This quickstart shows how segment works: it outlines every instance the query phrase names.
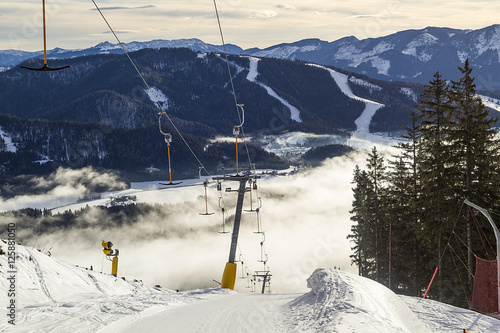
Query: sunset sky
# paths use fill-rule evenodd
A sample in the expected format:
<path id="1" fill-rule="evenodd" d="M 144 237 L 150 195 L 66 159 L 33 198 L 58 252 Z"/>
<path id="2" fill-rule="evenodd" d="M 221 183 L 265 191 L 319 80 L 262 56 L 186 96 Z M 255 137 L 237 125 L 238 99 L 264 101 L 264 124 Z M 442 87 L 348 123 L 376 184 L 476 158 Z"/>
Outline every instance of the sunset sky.
<path id="1" fill-rule="evenodd" d="M 430 26 L 448 27 L 462 29 L 476 29 L 499 23 L 500 2 L 491 0 L 449 1 L 384 1 L 379 0 L 339 1 L 296 0 L 274 1 L 254 0 L 250 1 L 236 0 L 217 0 L 226 42 L 239 45 L 244 48 L 257 47 L 263 48 L 284 42 L 292 42 L 307 38 L 318 38 L 329 41 L 352 35 L 360 39 L 387 35 L 397 31 L 409 29 L 420 29 Z M 213 0 L 161 0 L 95 0 L 113 28 L 123 42 L 163 39 L 198 38 L 208 43 L 221 44 L 214 8 Z M 116 43 L 91 0 L 46 0 L 48 49 L 59 47 L 69 49 L 90 47 L 104 41 Z M 41 0 L 4 1 L 0 2 L 0 50 L 13 49 L 32 51 L 43 49 L 41 22 Z"/>

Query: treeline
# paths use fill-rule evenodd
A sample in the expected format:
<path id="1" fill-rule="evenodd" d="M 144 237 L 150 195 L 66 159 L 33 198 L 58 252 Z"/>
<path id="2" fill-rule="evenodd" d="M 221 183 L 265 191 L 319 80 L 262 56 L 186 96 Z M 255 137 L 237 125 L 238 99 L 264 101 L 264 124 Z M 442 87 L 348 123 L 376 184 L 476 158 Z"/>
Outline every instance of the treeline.
<path id="1" fill-rule="evenodd" d="M 45 174 L 55 171 L 60 167 L 71 168 L 93 167 L 120 170 L 128 179 L 144 180 L 151 176 L 155 179 L 168 178 L 168 169 L 167 146 L 158 130 L 158 125 L 133 129 L 127 129 L 94 123 L 87 123 L 24 119 L 0 114 L 0 123 L 3 130 L 10 135 L 17 148 L 16 152 L 7 151 L 4 144 L 0 150 L 0 178 L 10 177 L 25 174 Z M 183 137 L 210 172 L 216 172 L 219 167 L 232 168 L 235 164 L 234 144 L 212 144 L 205 138 L 184 133 Z M 192 177 L 198 174 L 199 164 L 187 146 L 173 128 L 166 125 L 163 130 L 172 132 L 173 140 L 171 147 L 172 170 L 174 178 Z M 250 159 L 261 168 L 288 168 L 288 164 L 275 155 L 255 146 L 249 146 Z M 241 145 L 240 157 L 246 157 L 246 149 Z M 160 173 L 150 174 L 146 169 L 153 167 Z M 182 127 L 184 122 L 180 121 L 178 125 Z"/>
<path id="2" fill-rule="evenodd" d="M 462 76 L 459 81 L 447 81 L 437 72 L 422 93 L 417 109 L 411 116 L 411 126 L 406 127 L 405 142 L 398 144 L 399 153 L 388 160 L 384 159 L 374 147 L 368 156 L 365 170 L 355 166 L 353 186 L 354 199 L 351 212 L 354 224 L 348 237 L 353 243 L 352 263 L 358 265 L 360 275 L 375 279 L 399 293 L 420 296 L 424 293 L 436 267 L 440 267 L 428 295 L 433 298 L 458 305 L 465 306 L 470 296 L 475 266 L 474 254 L 483 258 L 495 258 L 495 254 L 476 230 L 474 215 L 462 202 L 466 199 L 492 211 L 498 210 L 500 203 L 500 153 L 500 143 L 493 125 L 497 119 L 489 117 L 488 111 L 476 93 L 472 70 L 467 59 L 463 67 L 458 68 Z M 490 243 L 494 245 L 494 235 L 488 223 L 483 221 L 484 232 Z"/>

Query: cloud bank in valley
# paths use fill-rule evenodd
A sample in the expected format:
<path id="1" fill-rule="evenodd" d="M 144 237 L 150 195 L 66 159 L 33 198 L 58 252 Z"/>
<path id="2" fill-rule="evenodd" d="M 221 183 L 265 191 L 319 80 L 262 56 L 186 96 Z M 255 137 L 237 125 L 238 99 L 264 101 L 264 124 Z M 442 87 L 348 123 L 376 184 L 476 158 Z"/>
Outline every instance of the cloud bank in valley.
<path id="1" fill-rule="evenodd" d="M 165 202 L 165 196 L 187 195 L 180 192 L 190 192 L 193 200 L 162 206 L 159 210 L 128 217 L 130 222 L 116 222 L 117 218 L 105 214 L 98 207 L 87 209 L 75 224 L 52 227 L 46 225 L 18 227 L 18 235 L 26 245 L 34 245 L 40 249 L 51 249 L 52 255 L 71 263 L 110 273 L 110 263 L 105 260 L 100 243 L 104 240 L 113 242 L 120 251 L 119 264 L 119 275 L 143 280 L 150 284 L 158 284 L 171 289 L 189 289 L 215 286 L 213 280 L 219 280 L 228 257 L 231 234 L 218 234 L 222 219 L 218 205 L 218 193 L 214 187 L 209 188 L 209 211 L 217 213 L 209 217 L 198 215 L 205 210 L 202 187 L 185 187 L 187 188 L 148 192 L 148 199 L 153 192 L 159 201 Z M 306 279 L 317 267 L 339 267 L 344 270 L 357 272 L 357 268 L 350 265 L 351 245 L 346 237 L 351 227 L 349 210 L 352 202 L 351 181 L 354 164 L 365 165 L 366 154 L 353 154 L 328 160 L 320 167 L 290 176 L 259 180 L 259 191 L 253 194 L 253 206 L 257 206 L 256 193 L 262 198 L 261 218 L 266 235 L 265 250 L 269 257 L 268 264 L 273 275 L 272 288 L 273 292 L 307 292 Z M 243 216 L 237 257 L 243 260 L 250 273 L 262 269 L 260 244 L 262 236 L 254 233 L 257 228 L 256 214 L 247 212 Z M 223 192 L 229 222 L 233 219 L 236 194 Z M 54 179 L 69 179 L 68 183 L 53 193 L 61 193 L 76 184 L 69 172 L 66 177 L 54 175 Z M 238 278 L 236 290 L 244 291 L 247 284 L 245 280 Z M 249 194 L 245 198 L 245 209 L 250 209 Z M 243 271 L 238 264 L 238 276 Z M 45 181 L 39 180 L 40 186 L 44 185 Z M 224 183 L 224 187 L 236 184 Z"/>
<path id="2" fill-rule="evenodd" d="M 74 201 L 74 197 L 78 197 L 88 193 L 115 190 L 121 190 L 125 189 L 129 186 L 115 174 L 110 172 L 100 172 L 91 167 L 73 170 L 73 169 L 60 168 L 49 176 L 39 177 L 23 176 L 17 177 L 5 183 L 0 186 L 0 193 L 7 193 L 4 197 L 0 196 L 0 212 L 18 209 L 23 207 L 40 208 L 50 208 Z"/>

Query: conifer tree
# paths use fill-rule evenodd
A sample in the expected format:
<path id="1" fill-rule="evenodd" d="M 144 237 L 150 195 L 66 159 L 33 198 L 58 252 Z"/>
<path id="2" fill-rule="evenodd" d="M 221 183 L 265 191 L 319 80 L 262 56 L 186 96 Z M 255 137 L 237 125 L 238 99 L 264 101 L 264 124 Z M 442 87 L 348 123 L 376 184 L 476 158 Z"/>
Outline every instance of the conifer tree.
<path id="1" fill-rule="evenodd" d="M 455 171 L 455 187 L 458 201 L 469 200 L 481 206 L 488 207 L 494 207 L 498 201 L 498 179 L 499 143 L 493 125 L 497 120 L 489 116 L 489 112 L 477 95 L 472 70 L 467 58 L 463 66 L 458 68 L 462 75 L 459 81 L 452 81 L 453 101 L 456 110 L 453 114 L 453 125 L 449 142 L 454 152 L 452 162 Z M 466 226 L 468 253 L 468 267 L 473 272 L 474 264 L 472 251 L 473 245 L 473 239 L 471 227 L 471 219 L 468 213 Z M 472 280 L 469 276 L 469 286 L 472 287 Z"/>
<path id="2" fill-rule="evenodd" d="M 374 233 L 374 249 L 375 271 L 375 280 L 379 282 L 382 280 L 382 269 L 386 267 L 387 265 L 386 261 L 381 259 L 387 257 L 387 252 L 383 251 L 387 243 L 387 234 L 383 231 L 387 229 L 383 219 L 384 212 L 383 205 L 385 192 L 384 183 L 386 178 L 385 171 L 385 167 L 383 157 L 379 155 L 376 147 L 373 147 L 371 153 L 368 154 L 367 163 L 367 175 L 373 189 L 373 193 L 372 196 L 367 198 L 367 202 L 370 210 L 370 220 L 373 225 Z"/>
<path id="3" fill-rule="evenodd" d="M 354 178 L 352 184 L 354 184 L 353 193 L 354 200 L 352 204 L 351 219 L 354 223 L 351 228 L 352 233 L 347 236 L 355 245 L 350 249 L 354 252 L 350 257 L 352 263 L 357 265 L 360 276 L 371 277 L 374 270 L 373 258 L 369 258 L 370 249 L 372 248 L 371 243 L 370 221 L 368 219 L 368 198 L 373 195 L 373 190 L 366 171 L 361 171 L 357 164 L 354 171 Z"/>

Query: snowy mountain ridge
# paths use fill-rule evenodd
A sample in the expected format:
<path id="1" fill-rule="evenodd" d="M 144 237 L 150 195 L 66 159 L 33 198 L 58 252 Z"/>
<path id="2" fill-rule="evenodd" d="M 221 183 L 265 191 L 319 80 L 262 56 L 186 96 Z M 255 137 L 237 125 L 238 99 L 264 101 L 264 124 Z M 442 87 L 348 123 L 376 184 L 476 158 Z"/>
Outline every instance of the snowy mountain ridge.
<path id="1" fill-rule="evenodd" d="M 477 30 L 463 30 L 447 28 L 429 27 L 418 30 L 405 30 L 386 36 L 361 40 L 352 37 L 332 42 L 316 40 L 305 40 L 297 42 L 272 46 L 263 50 L 253 50 L 252 55 L 257 56 L 303 60 L 324 65 L 331 65 L 379 79 L 426 83 L 431 79 L 433 74 L 438 71 L 446 77 L 455 81 L 459 75 L 455 67 L 463 65 L 464 61 L 468 58 L 474 70 L 474 74 L 478 88 L 491 90 L 499 88 L 496 74 L 492 74 L 500 68 L 500 25 L 493 25 Z"/>
<path id="2" fill-rule="evenodd" d="M 227 44 L 226 49 L 231 54 L 305 61 L 325 65 L 330 65 L 383 80 L 428 83 L 437 70 L 447 78 L 455 80 L 459 75 L 455 67 L 463 64 L 469 57 L 477 81 L 478 88 L 490 90 L 499 89 L 500 73 L 500 25 L 493 25 L 480 29 L 472 30 L 432 27 L 416 30 L 406 30 L 385 36 L 360 40 L 352 36 L 346 37 L 330 42 L 317 39 L 306 39 L 291 43 L 284 43 L 261 49 L 257 48 L 243 49 L 237 45 Z M 195 38 L 172 40 L 156 40 L 145 42 L 132 42 L 123 44 L 126 50 L 130 52 L 146 48 L 188 48 L 197 52 L 223 52 L 223 46 L 210 44 Z M 86 55 L 117 53 L 124 53 L 120 45 L 107 42 L 103 42 L 93 47 L 79 50 L 66 50 L 57 48 L 48 52 L 49 58 L 62 59 Z M 0 51 L 0 67 L 5 70 L 18 64 L 27 59 L 41 57 L 43 52 L 29 52 L 14 50 Z"/>
<path id="3" fill-rule="evenodd" d="M 165 40 L 155 40 L 144 42 L 139 42 L 135 41 L 127 43 L 121 43 L 128 53 L 144 49 L 177 48 L 188 48 L 197 52 L 224 52 L 223 45 L 215 45 L 207 43 L 195 38 L 189 39 Z M 65 59 L 83 56 L 102 54 L 122 54 L 123 50 L 120 44 L 114 44 L 106 41 L 89 48 L 83 49 L 65 49 L 57 48 L 47 51 L 47 57 L 51 59 Z M 43 57 L 43 51 L 30 52 L 15 50 L 4 50 L 0 52 L 0 66 L 5 67 L 5 70 L 18 64 L 27 59 Z M 226 48 L 229 54 L 239 54 L 243 51 L 240 47 L 227 43 Z"/>
<path id="4" fill-rule="evenodd" d="M 465 328 L 477 332 L 494 332 L 500 327 L 497 319 L 432 301 L 398 296 L 388 289 L 373 281 L 356 275 L 332 269 L 316 269 L 307 281 L 310 292 L 303 295 L 240 294 L 220 289 L 208 289 L 179 292 L 144 285 L 141 281 L 116 277 L 65 263 L 32 248 L 16 244 L 16 325 L 11 327 L 4 318 L 0 323 L 0 331 L 29 332 L 135 332 L 146 329 L 150 332 L 191 332 L 195 331 L 212 332 L 246 331 L 259 332 L 361 332 L 373 331 L 394 332 L 458 332 Z M 0 292 L 5 295 L 8 288 L 8 280 L 3 275 L 0 284 Z M 0 264 L 6 268 L 7 257 L 4 253 L 0 258 Z M 7 243 L 0 241 L 4 249 Z"/>

